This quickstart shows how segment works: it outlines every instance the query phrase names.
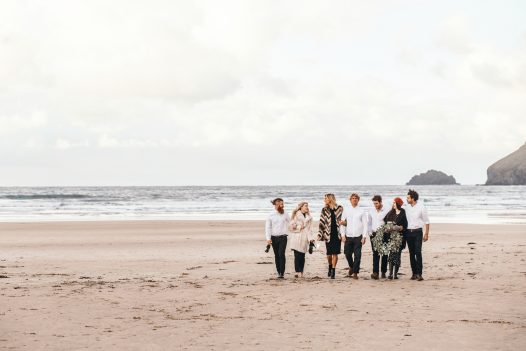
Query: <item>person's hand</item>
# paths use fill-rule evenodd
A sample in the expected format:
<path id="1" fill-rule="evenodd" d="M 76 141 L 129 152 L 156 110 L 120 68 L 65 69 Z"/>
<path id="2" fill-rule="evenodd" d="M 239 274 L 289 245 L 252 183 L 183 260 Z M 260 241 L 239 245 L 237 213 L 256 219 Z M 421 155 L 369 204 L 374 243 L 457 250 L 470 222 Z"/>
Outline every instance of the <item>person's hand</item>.
<path id="1" fill-rule="evenodd" d="M 424 233 L 423 240 L 424 242 L 428 241 L 428 233 L 426 233 L 425 235 Z"/>
<path id="2" fill-rule="evenodd" d="M 362 245 L 365 245 L 366 241 L 366 237 L 363 237 L 361 241 Z"/>
<path id="3" fill-rule="evenodd" d="M 340 225 L 345 225 L 345 221 L 341 220 L 337 223 Z"/>
<path id="4" fill-rule="evenodd" d="M 343 235 L 341 239 L 341 240 L 344 244 L 346 241 L 346 235 Z"/>
<path id="5" fill-rule="evenodd" d="M 268 240 L 267 243 L 268 245 L 272 245 L 272 240 Z"/>
<path id="6" fill-rule="evenodd" d="M 295 223 L 292 224 L 292 229 L 295 230 L 297 229 L 297 224 Z"/>

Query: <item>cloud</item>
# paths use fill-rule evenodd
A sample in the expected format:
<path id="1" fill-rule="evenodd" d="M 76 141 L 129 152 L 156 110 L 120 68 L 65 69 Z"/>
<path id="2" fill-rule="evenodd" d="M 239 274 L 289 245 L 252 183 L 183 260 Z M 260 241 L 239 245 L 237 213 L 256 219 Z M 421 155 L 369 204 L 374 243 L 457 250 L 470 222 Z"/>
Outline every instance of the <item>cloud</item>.
<path id="1" fill-rule="evenodd" d="M 470 37 L 470 26 L 468 18 L 465 16 L 456 14 L 448 17 L 444 22 L 441 29 L 438 34 L 436 40 L 437 44 L 453 53 L 463 55 L 469 54 L 472 50 L 472 40 Z"/>
<path id="2" fill-rule="evenodd" d="M 476 13 L 452 2 L 431 5 L 420 0 L 390 1 L 281 2 L 277 1 L 152 1 L 147 6 L 141 1 L 49 1 L 32 3 L 5 1 L 0 6 L 0 158 L 14 167 L 2 175 L 4 184 L 18 184 L 25 169 L 49 164 L 49 179 L 57 183 L 79 177 L 78 183 L 102 182 L 119 184 L 133 173 L 133 183 L 170 184 L 197 181 L 204 183 L 294 183 L 299 173 L 309 182 L 404 183 L 409 176 L 434 167 L 454 174 L 460 182 L 483 182 L 487 165 L 524 142 L 526 132 L 524 92 L 526 85 L 526 24 L 505 4 L 481 6 Z M 402 165 L 389 155 L 394 150 L 406 156 Z M 41 181 L 27 174 L 25 184 Z M 331 173 L 317 165 L 336 165 Z M 471 167 L 464 167 L 466 160 L 477 160 Z M 94 174 L 94 169 L 111 169 L 104 173 Z"/>
<path id="3" fill-rule="evenodd" d="M 41 128 L 47 124 L 48 120 L 45 114 L 41 111 L 33 111 L 27 115 L 0 115 L 0 134 L 14 133 L 21 130 L 27 130 Z"/>
<path id="4" fill-rule="evenodd" d="M 84 147 L 89 147 L 90 143 L 87 141 L 77 142 L 73 142 L 69 140 L 60 138 L 56 140 L 54 147 L 57 149 L 61 150 L 65 150 L 73 148 Z M 34 147 L 34 143 L 30 143 L 26 145 L 29 147 Z"/>

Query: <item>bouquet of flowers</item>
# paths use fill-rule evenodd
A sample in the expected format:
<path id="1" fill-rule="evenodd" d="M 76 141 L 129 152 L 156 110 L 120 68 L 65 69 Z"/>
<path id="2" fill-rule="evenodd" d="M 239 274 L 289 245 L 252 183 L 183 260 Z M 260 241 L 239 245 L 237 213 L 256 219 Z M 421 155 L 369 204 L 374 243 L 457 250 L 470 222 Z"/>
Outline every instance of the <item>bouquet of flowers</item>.
<path id="1" fill-rule="evenodd" d="M 400 226 L 396 226 L 393 222 L 388 222 L 377 229 L 376 234 L 371 240 L 374 248 L 381 256 L 387 256 L 391 253 L 395 253 L 399 251 L 402 245 L 403 240 L 402 235 L 400 231 Z M 390 235 L 388 241 L 384 241 L 385 235 L 389 233 Z"/>

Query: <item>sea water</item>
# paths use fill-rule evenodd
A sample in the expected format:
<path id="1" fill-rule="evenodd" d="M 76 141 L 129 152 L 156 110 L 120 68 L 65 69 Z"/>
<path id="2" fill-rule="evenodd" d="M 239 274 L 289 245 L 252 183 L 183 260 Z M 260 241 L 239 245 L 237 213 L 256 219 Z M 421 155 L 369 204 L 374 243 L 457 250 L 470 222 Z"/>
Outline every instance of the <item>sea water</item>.
<path id="1" fill-rule="evenodd" d="M 271 198 L 280 197 L 284 199 L 286 209 L 289 213 L 301 201 L 309 202 L 312 213 L 317 220 L 322 207 L 325 193 L 335 193 L 339 204 L 350 206 L 348 198 L 351 193 L 356 192 L 361 196 L 360 207 L 372 207 L 372 195 L 378 194 L 382 196 L 386 205 L 390 206 L 394 197 L 399 196 L 405 201 L 409 186 L 391 185 L 328 185 L 324 186 L 189 186 L 99 187 L 0 187 L 0 221 L 94 220 L 156 219 L 215 220 L 263 220 L 272 209 Z M 453 185 L 451 186 L 419 186 L 411 187 L 419 192 L 420 200 L 427 207 L 432 223 L 490 223 L 499 224 L 526 223 L 526 186 L 499 186 Z"/>

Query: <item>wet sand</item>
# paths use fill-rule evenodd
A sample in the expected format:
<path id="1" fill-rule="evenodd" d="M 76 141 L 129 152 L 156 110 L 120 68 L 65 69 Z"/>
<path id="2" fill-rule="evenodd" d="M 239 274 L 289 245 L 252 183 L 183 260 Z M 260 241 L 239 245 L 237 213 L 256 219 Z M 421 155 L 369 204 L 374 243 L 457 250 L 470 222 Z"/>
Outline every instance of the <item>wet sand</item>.
<path id="1" fill-rule="evenodd" d="M 424 282 L 411 281 L 408 252 L 404 251 L 402 257 L 401 280 L 371 280 L 372 261 L 370 243 L 364 247 L 360 280 L 345 278 L 347 263 L 341 254 L 335 281 L 328 279 L 323 246 L 307 258 L 305 279 L 294 279 L 292 252 L 288 251 L 286 280 L 275 280 L 273 254 L 264 252 L 263 222 L 253 221 L 117 221 L 97 222 L 0 223 L 0 350 L 254 350 L 328 350 L 422 350 L 517 350 L 526 348 L 526 225 L 488 225 L 436 224 L 431 227 L 430 241 L 424 244 Z"/>

